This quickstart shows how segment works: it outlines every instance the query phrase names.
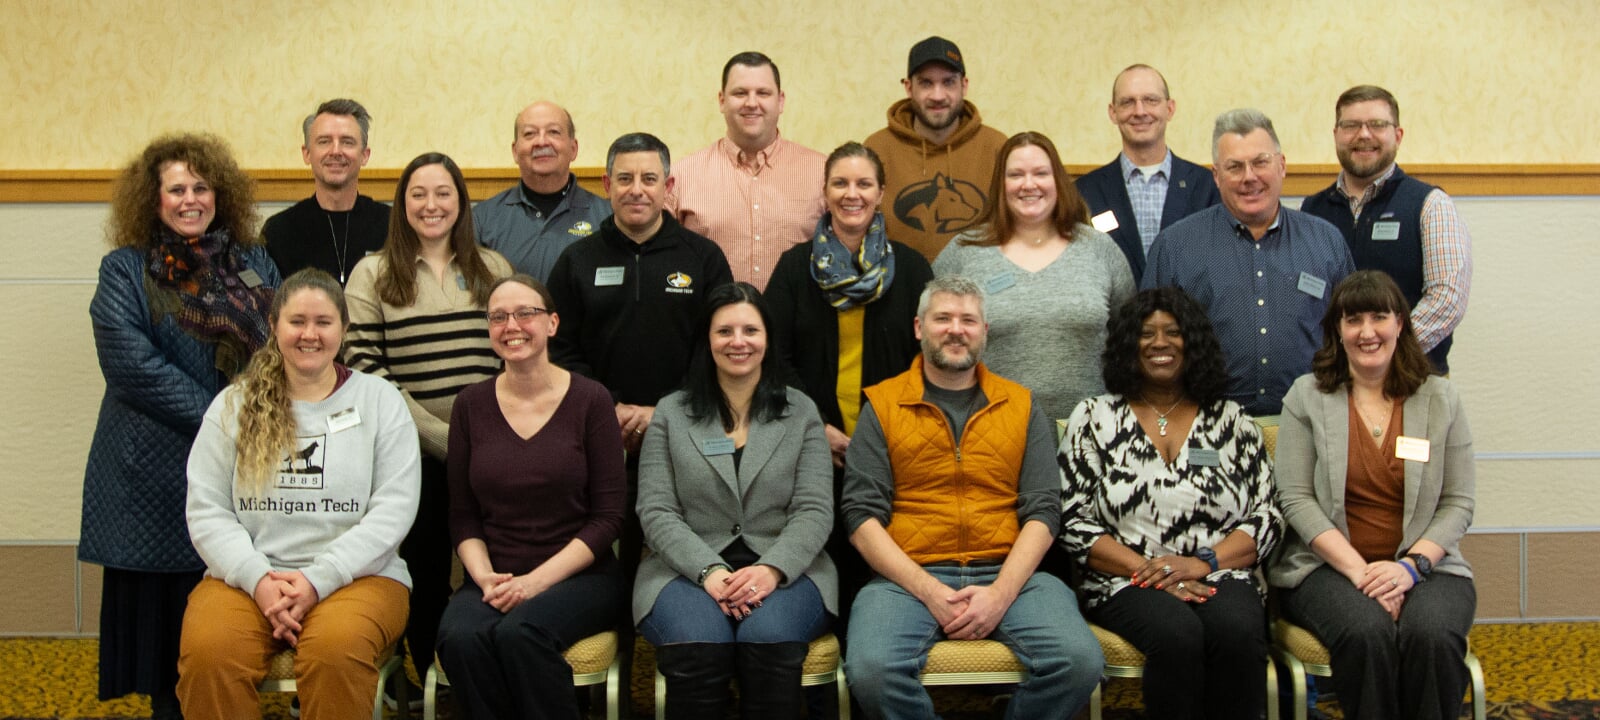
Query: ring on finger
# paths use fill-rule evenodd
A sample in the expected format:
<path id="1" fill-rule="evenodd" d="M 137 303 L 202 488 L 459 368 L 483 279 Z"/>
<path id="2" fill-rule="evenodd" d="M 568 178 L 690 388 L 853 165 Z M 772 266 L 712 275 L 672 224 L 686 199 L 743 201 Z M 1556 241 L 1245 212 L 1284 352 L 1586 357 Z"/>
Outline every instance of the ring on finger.
<path id="1" fill-rule="evenodd" d="M 1179 582 L 1176 587 L 1180 590 L 1184 590 L 1185 588 L 1185 583 L 1183 582 Z"/>
<path id="2" fill-rule="evenodd" d="M 1172 566 L 1168 565 L 1163 565 L 1162 569 L 1165 574 L 1172 574 L 1173 570 Z"/>

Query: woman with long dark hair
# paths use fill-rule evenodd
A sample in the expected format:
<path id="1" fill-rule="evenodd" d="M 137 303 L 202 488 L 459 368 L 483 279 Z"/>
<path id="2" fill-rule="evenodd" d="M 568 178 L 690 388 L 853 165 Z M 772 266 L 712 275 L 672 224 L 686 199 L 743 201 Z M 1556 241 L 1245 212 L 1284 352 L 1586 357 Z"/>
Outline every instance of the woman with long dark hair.
<path id="1" fill-rule="evenodd" d="M 650 554 L 641 562 L 633 595 L 633 615 L 641 633 L 656 648 L 658 665 L 667 682 L 666 717 L 677 719 L 721 718 L 730 700 L 729 682 L 738 677 L 743 718 L 797 718 L 801 708 L 800 671 L 810 641 L 822 634 L 837 611 L 836 572 L 823 547 L 832 526 L 831 462 L 822 424 L 812 403 L 800 391 L 783 386 L 777 354 L 768 351 L 769 314 L 759 291 L 745 282 L 712 289 L 697 335 L 684 389 L 666 397 L 657 407 L 641 450 L 638 512 Z"/>
<path id="2" fill-rule="evenodd" d="M 423 454 L 421 503 L 416 520 L 400 551 L 409 566 L 414 582 L 406 640 L 416 667 L 426 667 L 432 659 L 439 618 L 450 595 L 451 549 L 448 524 L 447 443 L 452 406 L 461 388 L 495 376 L 500 362 L 491 349 L 485 312 L 491 285 L 514 272 L 502 255 L 476 245 L 465 180 L 455 162 L 441 153 L 424 153 L 407 165 L 397 183 L 387 241 L 381 251 L 358 262 L 346 286 L 352 321 L 344 359 L 353 369 L 383 377 L 400 388 L 416 424 Z"/>

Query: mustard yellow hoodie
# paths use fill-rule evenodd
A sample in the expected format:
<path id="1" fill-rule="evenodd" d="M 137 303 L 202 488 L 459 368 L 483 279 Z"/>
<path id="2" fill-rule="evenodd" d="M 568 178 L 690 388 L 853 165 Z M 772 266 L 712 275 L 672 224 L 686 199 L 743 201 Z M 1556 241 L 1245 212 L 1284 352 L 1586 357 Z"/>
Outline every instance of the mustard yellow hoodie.
<path id="1" fill-rule="evenodd" d="M 872 134 L 864 144 L 878 154 L 885 165 L 886 185 L 882 203 L 888 237 L 918 250 L 931 262 L 955 234 L 967 227 L 978 215 L 986 201 L 997 154 L 1007 137 L 1000 131 L 983 125 L 977 106 L 965 100 L 959 127 L 944 144 L 931 144 L 914 130 L 911 101 L 903 98 L 888 109 L 888 126 Z"/>

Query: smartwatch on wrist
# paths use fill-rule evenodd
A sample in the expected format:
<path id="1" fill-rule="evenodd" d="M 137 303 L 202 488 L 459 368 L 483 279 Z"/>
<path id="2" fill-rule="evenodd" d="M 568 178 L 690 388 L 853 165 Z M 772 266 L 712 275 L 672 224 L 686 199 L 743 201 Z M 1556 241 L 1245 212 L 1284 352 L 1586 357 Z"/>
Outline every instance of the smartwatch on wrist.
<path id="1" fill-rule="evenodd" d="M 1210 568 L 1210 572 L 1215 573 L 1220 569 L 1214 550 L 1208 547 L 1201 547 L 1196 550 L 1194 554 L 1195 557 L 1208 563 Z"/>
<path id="2" fill-rule="evenodd" d="M 1425 580 L 1431 573 L 1433 569 L 1433 563 L 1428 557 L 1420 553 L 1413 553 L 1406 556 L 1406 559 L 1412 560 L 1419 575 Z"/>

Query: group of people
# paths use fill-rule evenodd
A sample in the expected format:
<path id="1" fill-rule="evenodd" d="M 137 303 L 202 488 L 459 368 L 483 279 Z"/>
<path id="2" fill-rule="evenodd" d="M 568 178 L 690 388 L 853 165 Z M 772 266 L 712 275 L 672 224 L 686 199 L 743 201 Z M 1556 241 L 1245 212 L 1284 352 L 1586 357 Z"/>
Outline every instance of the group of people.
<path id="1" fill-rule="evenodd" d="M 517 114 L 512 146 L 521 182 L 473 207 L 462 172 L 448 155 L 425 152 L 404 167 L 390 207 L 358 194 L 372 117 L 351 99 L 325 102 L 301 127 L 316 194 L 258 225 L 249 179 L 215 136 L 159 137 L 120 176 L 92 316 L 106 391 L 86 471 L 81 558 L 104 566 L 100 696 L 149 693 L 155 717 L 248 717 L 271 655 L 292 646 L 305 718 L 367 715 L 383 659 L 407 648 L 419 669 L 438 658 L 466 717 L 575 717 L 578 707 L 562 651 L 595 632 L 634 628 L 656 648 L 671 718 L 721 717 L 736 681 L 744 717 L 797 717 L 806 644 L 829 630 L 842 635 L 851 692 L 869 717 L 932 717 L 919 675 L 934 641 L 991 638 L 1008 645 L 1027 670 L 1007 717 L 1069 717 L 1088 701 L 1104 663 L 1086 618 L 1124 637 L 1147 655 L 1145 706 L 1157 717 L 1255 717 L 1267 658 L 1266 586 L 1279 588 L 1281 611 L 1331 648 L 1339 697 L 1349 717 L 1454 717 L 1467 677 L 1461 661 L 1476 599 L 1458 544 L 1472 517 L 1472 439 L 1444 363 L 1470 278 L 1469 240 L 1446 194 L 1398 170 L 1398 103 L 1380 87 L 1352 87 L 1335 105 L 1340 178 L 1297 212 L 1279 205 L 1286 165 L 1270 120 L 1253 109 L 1218 116 L 1210 171 L 1172 155 L 1164 135 L 1176 106 L 1154 68 L 1133 65 L 1115 78 L 1108 114 L 1124 139 L 1117 161 L 1073 181 L 1048 136 L 995 132 L 966 100 L 966 65 L 955 43 L 933 36 L 911 49 L 903 99 L 881 132 L 823 155 L 778 136 L 784 99 L 775 62 L 758 52 L 729 59 L 718 96 L 728 135 L 676 164 L 659 138 L 630 132 L 608 147 L 601 199 L 575 181 L 576 128 L 568 111 L 543 100 Z M 1251 417 L 1282 414 L 1276 463 Z M 1045 571 L 1047 552 L 1068 558 L 1061 575 Z M 452 554 L 466 581 L 450 588 Z"/>

